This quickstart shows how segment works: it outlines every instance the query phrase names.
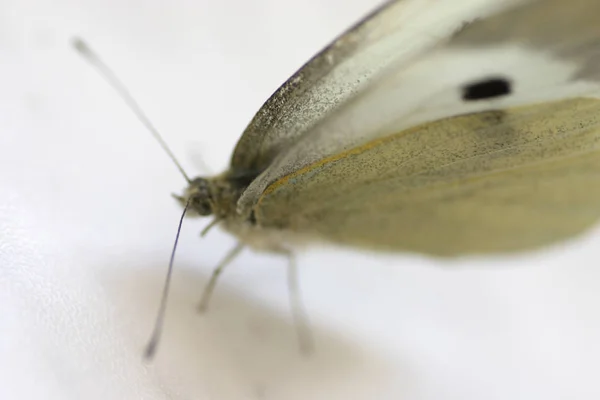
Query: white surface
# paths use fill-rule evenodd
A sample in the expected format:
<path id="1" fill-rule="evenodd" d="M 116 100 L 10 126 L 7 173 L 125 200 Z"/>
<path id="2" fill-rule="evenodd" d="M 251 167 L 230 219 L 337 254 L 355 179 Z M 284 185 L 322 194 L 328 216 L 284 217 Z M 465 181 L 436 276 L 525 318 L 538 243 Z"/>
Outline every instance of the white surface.
<path id="1" fill-rule="evenodd" d="M 253 0 L 195 1 L 128 0 L 80 1 L 5 0 L 0 6 L 0 398 L 5 399 L 479 399 L 599 399 L 597 376 L 600 369 L 600 272 L 596 266 L 600 239 L 598 231 L 567 245 L 538 254 L 492 260 L 468 260 L 449 264 L 408 256 L 388 257 L 337 250 L 314 250 L 300 257 L 302 286 L 317 339 L 317 352 L 310 360 L 300 357 L 290 321 L 283 259 L 245 252 L 223 277 L 208 315 L 200 318 L 193 309 L 210 270 L 234 241 L 216 230 L 200 241 L 197 234 L 205 222 L 187 221 L 182 234 L 163 340 L 157 357 L 150 365 L 143 362 L 140 354 L 151 329 L 180 209 L 168 194 L 183 188 L 183 181 L 164 154 L 107 85 L 68 46 L 73 34 L 84 36 L 125 81 L 191 173 L 201 172 L 197 158 L 201 155 L 215 172 L 224 168 L 238 135 L 267 96 L 313 53 L 375 4 L 372 0 L 284 1 Z"/>

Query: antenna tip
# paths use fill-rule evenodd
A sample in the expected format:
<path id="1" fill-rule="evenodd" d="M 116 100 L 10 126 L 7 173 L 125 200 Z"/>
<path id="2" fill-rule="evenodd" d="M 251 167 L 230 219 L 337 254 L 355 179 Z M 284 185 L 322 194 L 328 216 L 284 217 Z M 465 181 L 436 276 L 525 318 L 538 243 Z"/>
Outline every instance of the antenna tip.
<path id="1" fill-rule="evenodd" d="M 156 353 L 157 345 L 157 341 L 153 339 L 147 345 L 144 352 L 144 359 L 147 361 L 151 361 L 154 357 Z"/>
<path id="2" fill-rule="evenodd" d="M 74 37 L 71 42 L 74 48 L 79 52 L 85 55 L 89 54 L 91 52 L 89 47 L 88 46 L 81 38 L 77 37 Z"/>

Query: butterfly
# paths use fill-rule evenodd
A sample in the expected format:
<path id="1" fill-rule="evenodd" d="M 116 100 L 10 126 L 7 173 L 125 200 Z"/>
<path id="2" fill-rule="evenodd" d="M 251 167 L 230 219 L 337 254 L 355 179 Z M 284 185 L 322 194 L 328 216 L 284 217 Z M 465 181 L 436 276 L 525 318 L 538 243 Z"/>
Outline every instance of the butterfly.
<path id="1" fill-rule="evenodd" d="M 189 212 L 208 217 L 240 240 L 221 268 L 244 246 L 289 255 L 299 246 L 318 241 L 373 250 L 418 253 L 439 257 L 506 253 L 536 249 L 580 235 L 592 227 L 600 217 L 600 1 L 594 0 L 516 0 L 495 2 L 455 1 L 450 8 L 446 1 L 398 0 L 387 2 L 339 37 L 304 65 L 265 102 L 244 131 L 233 152 L 228 170 L 216 176 L 192 178 L 179 200 Z"/>
<path id="2" fill-rule="evenodd" d="M 597 97 L 600 92 L 600 2 L 592 0 L 552 0 L 524 1 L 471 22 L 460 18 L 473 8 L 456 5 L 455 15 L 433 13 L 442 2 L 398 0 L 387 3 L 348 31 L 308 62 L 269 98 L 247 127 L 233 152 L 229 169 L 218 177 L 192 179 L 182 198 L 198 215 L 213 215 L 221 226 L 251 247 L 287 253 L 297 241 L 319 240 L 369 249 L 416 252 L 437 256 L 449 256 L 529 250 L 569 238 L 588 230 L 600 216 L 600 102 Z"/>

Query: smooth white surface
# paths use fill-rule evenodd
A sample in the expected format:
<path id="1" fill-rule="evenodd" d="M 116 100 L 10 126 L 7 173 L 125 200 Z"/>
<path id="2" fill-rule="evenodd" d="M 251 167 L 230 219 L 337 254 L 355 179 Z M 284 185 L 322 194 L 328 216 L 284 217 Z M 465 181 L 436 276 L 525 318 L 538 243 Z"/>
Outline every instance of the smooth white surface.
<path id="1" fill-rule="evenodd" d="M 225 167 L 231 150 L 242 129 L 269 94 L 320 47 L 376 4 L 371 0 L 285 1 L 254 0 L 196 1 L 90 1 L 4 0 L 0 9 L 0 399 L 447 399 L 596 399 L 600 397 L 600 271 L 597 267 L 600 239 L 598 230 L 572 243 L 537 254 L 492 260 L 470 260 L 447 263 L 410 256 L 391 257 L 338 250 L 314 250 L 300 257 L 302 287 L 317 339 L 317 354 L 306 360 L 299 355 L 289 315 L 283 259 L 245 252 L 223 277 L 208 316 L 198 316 L 193 309 L 210 270 L 234 241 L 216 230 L 200 241 L 198 233 L 205 221 L 188 221 L 182 234 L 163 340 L 157 358 L 148 365 L 140 355 L 152 325 L 180 209 L 168 194 L 182 189 L 184 182 L 154 141 L 104 82 L 68 47 L 71 36 L 82 35 L 122 77 L 191 173 L 201 173 L 200 156 L 216 172 Z"/>

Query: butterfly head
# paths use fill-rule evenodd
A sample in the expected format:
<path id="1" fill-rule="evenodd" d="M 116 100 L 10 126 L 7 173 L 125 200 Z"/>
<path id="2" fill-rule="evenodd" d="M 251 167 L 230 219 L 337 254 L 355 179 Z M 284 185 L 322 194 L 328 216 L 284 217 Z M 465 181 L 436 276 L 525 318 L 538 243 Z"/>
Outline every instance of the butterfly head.
<path id="1" fill-rule="evenodd" d="M 213 215 L 219 219 L 228 218 L 236 215 L 236 204 L 242 192 L 247 185 L 236 178 L 233 178 L 227 174 L 223 174 L 217 176 L 208 178 L 204 177 L 198 177 L 190 180 L 188 185 L 182 196 L 175 196 L 183 206 L 186 206 L 191 215 L 204 216 L 208 216 Z"/>
<path id="2" fill-rule="evenodd" d="M 188 209 L 193 213 L 200 216 L 208 216 L 214 214 L 215 210 L 214 201 L 215 201 L 214 190 L 210 180 L 202 177 L 198 177 L 190 181 L 182 196 L 175 196 L 184 206 L 187 205 Z"/>

